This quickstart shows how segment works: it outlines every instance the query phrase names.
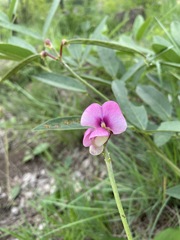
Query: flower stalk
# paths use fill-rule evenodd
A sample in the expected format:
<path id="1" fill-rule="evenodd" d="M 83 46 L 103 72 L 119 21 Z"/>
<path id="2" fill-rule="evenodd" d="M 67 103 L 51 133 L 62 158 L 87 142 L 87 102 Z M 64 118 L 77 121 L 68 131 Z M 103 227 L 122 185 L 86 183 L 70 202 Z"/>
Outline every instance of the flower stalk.
<path id="1" fill-rule="evenodd" d="M 113 192 L 115 200 L 120 216 L 120 217 L 122 221 L 123 226 L 128 240 L 133 240 L 131 232 L 125 215 L 123 208 L 118 191 L 114 176 L 110 155 L 106 148 L 105 148 L 104 152 L 105 162 L 106 164 L 109 177 L 109 178 Z"/>

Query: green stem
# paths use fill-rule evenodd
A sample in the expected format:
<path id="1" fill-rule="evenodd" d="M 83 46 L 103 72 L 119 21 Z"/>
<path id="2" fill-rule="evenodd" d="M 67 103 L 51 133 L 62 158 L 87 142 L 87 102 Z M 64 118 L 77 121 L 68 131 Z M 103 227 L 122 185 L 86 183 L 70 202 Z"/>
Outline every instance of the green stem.
<path id="1" fill-rule="evenodd" d="M 63 45 L 74 44 L 79 44 L 92 45 L 99 46 L 112 49 L 119 51 L 122 51 L 128 53 L 135 53 L 140 55 L 146 59 L 146 57 L 145 53 L 138 50 L 134 47 L 133 46 L 131 47 L 121 44 L 117 42 L 107 41 L 95 39 L 88 39 L 78 38 L 80 39 L 75 39 L 65 40 L 65 44 Z"/>
<path id="2" fill-rule="evenodd" d="M 160 157 L 162 158 L 160 159 L 162 159 L 172 168 L 170 169 L 174 169 L 173 170 L 180 178 L 180 169 L 168 158 L 159 151 L 156 150 L 156 154 Z"/>
<path id="3" fill-rule="evenodd" d="M 67 68 L 70 73 L 71 71 L 72 76 L 73 74 L 74 76 L 75 77 L 82 83 L 87 87 L 93 91 L 98 95 L 104 99 L 104 100 L 108 101 L 109 99 L 103 94 L 90 84 L 79 76 L 79 75 L 74 72 L 73 69 L 72 69 L 62 60 L 61 59 L 61 63 Z"/>
<path id="4" fill-rule="evenodd" d="M 107 168 L 110 181 L 114 195 L 114 196 L 116 203 L 120 216 L 120 217 L 122 221 L 123 226 L 126 233 L 127 237 L 128 240 L 133 240 L 131 232 L 125 215 L 120 198 L 117 187 L 114 176 L 111 160 L 109 152 L 108 152 L 106 148 L 104 152 L 105 158 L 105 160 Z"/>

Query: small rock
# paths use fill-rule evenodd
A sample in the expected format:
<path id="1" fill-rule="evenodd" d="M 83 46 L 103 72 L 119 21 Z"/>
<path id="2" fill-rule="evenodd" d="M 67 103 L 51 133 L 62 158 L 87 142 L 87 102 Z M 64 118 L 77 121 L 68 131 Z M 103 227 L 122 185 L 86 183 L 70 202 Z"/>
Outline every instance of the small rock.
<path id="1" fill-rule="evenodd" d="M 19 213 L 19 208 L 17 207 L 12 207 L 11 209 L 11 213 L 15 216 L 17 216 Z"/>
<path id="2" fill-rule="evenodd" d="M 36 180 L 36 174 L 35 174 L 28 172 L 29 173 L 25 173 L 22 178 L 22 182 L 23 182 L 22 184 L 22 188 L 24 188 L 28 186 L 29 185 L 33 187 L 35 186 Z"/>
<path id="3" fill-rule="evenodd" d="M 46 171 L 47 170 L 43 169 L 40 171 L 40 175 L 46 175 Z"/>
<path id="4" fill-rule="evenodd" d="M 55 181 L 55 179 L 53 178 L 50 179 L 50 184 L 53 185 L 54 185 Z"/>
<path id="5" fill-rule="evenodd" d="M 74 180 L 78 179 L 83 180 L 83 176 L 81 172 L 79 171 L 75 171 L 72 176 L 72 180 Z"/>
<path id="6" fill-rule="evenodd" d="M 43 188 L 44 192 L 46 192 L 46 193 L 50 192 L 51 187 L 50 184 L 49 185 L 48 183 L 44 185 Z"/>
<path id="7" fill-rule="evenodd" d="M 28 191 L 24 193 L 25 198 L 27 199 L 31 199 L 33 196 L 33 192 L 29 191 Z"/>
<path id="8" fill-rule="evenodd" d="M 46 224 L 44 223 L 40 223 L 42 224 L 39 224 L 38 228 L 39 230 L 43 230 L 45 228 Z"/>
<path id="9" fill-rule="evenodd" d="M 25 206 L 25 197 L 23 197 L 20 199 L 19 208 L 24 208 Z"/>
<path id="10" fill-rule="evenodd" d="M 81 165 L 83 169 L 85 169 L 89 168 L 89 167 L 91 163 L 90 159 L 88 157 L 87 159 L 83 161 Z"/>
<path id="11" fill-rule="evenodd" d="M 80 182 L 77 182 L 77 181 L 73 184 L 75 192 L 77 192 L 77 193 L 81 191 L 82 190 L 82 186 L 81 186 Z"/>
<path id="12" fill-rule="evenodd" d="M 8 197 L 6 196 L 8 195 L 4 192 L 3 191 L 0 195 L 0 199 Z"/>
<path id="13" fill-rule="evenodd" d="M 51 194 L 55 193 L 56 189 L 56 187 L 57 186 L 53 185 L 50 190 L 50 194 Z"/>

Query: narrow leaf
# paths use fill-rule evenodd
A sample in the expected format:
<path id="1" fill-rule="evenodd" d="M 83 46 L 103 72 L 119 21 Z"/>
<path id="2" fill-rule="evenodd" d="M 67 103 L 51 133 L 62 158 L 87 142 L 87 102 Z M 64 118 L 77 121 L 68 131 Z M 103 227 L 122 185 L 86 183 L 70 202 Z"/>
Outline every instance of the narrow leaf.
<path id="1" fill-rule="evenodd" d="M 6 29 L 7 29 L 21 33 L 25 35 L 27 35 L 36 39 L 41 40 L 42 40 L 42 38 L 39 34 L 32 31 L 23 26 L 22 26 L 8 22 L 0 22 L 0 26 Z"/>
<path id="2" fill-rule="evenodd" d="M 142 39 L 146 32 L 147 32 L 152 20 L 152 18 L 150 17 L 146 19 L 146 20 L 141 26 L 138 31 L 136 35 L 136 38 L 138 41 Z"/>
<path id="3" fill-rule="evenodd" d="M 117 74 L 119 68 L 120 62 L 120 61 L 117 57 L 114 51 L 110 49 L 106 48 L 99 47 L 98 50 L 98 54 L 100 58 L 102 64 L 106 72 L 113 78 L 115 78 Z"/>
<path id="4" fill-rule="evenodd" d="M 135 19 L 133 26 L 133 35 L 136 40 L 137 38 L 137 34 L 140 28 L 143 24 L 144 22 L 144 18 L 140 15 L 138 15 Z"/>
<path id="5" fill-rule="evenodd" d="M 105 80 L 101 78 L 89 75 L 88 73 L 88 75 L 86 74 L 82 75 L 81 76 L 81 77 L 87 80 L 101 83 L 102 84 L 111 85 L 111 82 L 107 80 Z"/>
<path id="6" fill-rule="evenodd" d="M 145 110 L 144 106 L 135 106 L 128 100 L 127 91 L 127 90 L 124 83 L 118 80 L 114 80 L 112 84 L 112 89 L 118 103 L 120 104 L 122 111 L 125 115 L 128 121 L 133 125 L 141 129 L 145 130 L 147 126 L 148 121 L 146 109 Z"/>
<path id="7" fill-rule="evenodd" d="M 33 150 L 33 155 L 39 155 L 46 151 L 49 147 L 50 146 L 49 143 L 40 143 L 40 144 L 36 146 Z"/>
<path id="8" fill-rule="evenodd" d="M 175 21 L 171 23 L 171 34 L 174 40 L 178 45 L 180 48 L 180 40 L 179 36 L 180 30 L 180 21 Z"/>
<path id="9" fill-rule="evenodd" d="M 170 188 L 166 190 L 166 194 L 170 196 L 175 198 L 180 199 L 180 185 L 177 185 L 177 186 Z"/>
<path id="10" fill-rule="evenodd" d="M 8 79 L 13 75 L 15 74 L 21 69 L 29 63 L 36 60 L 40 58 L 41 57 L 37 54 L 38 55 L 32 55 L 29 57 L 25 59 L 19 63 L 4 75 L 0 80 L 1 83 L 2 81 Z"/>
<path id="11" fill-rule="evenodd" d="M 134 65 L 127 70 L 123 76 L 122 76 L 120 80 L 125 82 L 126 81 L 131 78 L 134 74 L 142 68 L 144 68 L 145 64 L 144 61 L 140 61 Z"/>
<path id="12" fill-rule="evenodd" d="M 52 21 L 58 7 L 61 0 L 54 0 L 52 4 L 47 17 L 43 27 L 43 38 L 45 38 L 47 32 Z"/>
<path id="13" fill-rule="evenodd" d="M 21 191 L 21 189 L 20 185 L 17 185 L 15 186 L 11 189 L 10 196 L 12 200 L 15 200 L 17 198 Z"/>
<path id="14" fill-rule="evenodd" d="M 100 23 L 95 29 L 90 38 L 93 39 L 97 39 L 101 38 L 102 33 L 103 31 L 106 27 L 107 16 L 105 16 Z M 82 65 L 86 59 L 87 59 L 92 47 L 93 46 L 90 45 L 86 46 L 86 48 L 82 57 L 81 64 Z"/>
<path id="15" fill-rule="evenodd" d="M 178 68 L 179 69 L 180 68 L 180 64 L 171 62 L 160 61 L 161 64 L 164 65 L 171 67 Z"/>
<path id="16" fill-rule="evenodd" d="M 49 120 L 34 128 L 35 131 L 44 130 L 57 130 L 61 131 L 68 130 L 79 130 L 86 129 L 86 128 L 81 126 L 80 123 L 80 117 L 78 116 L 71 116 L 69 117 L 60 117 L 53 119 Z"/>
<path id="17" fill-rule="evenodd" d="M 21 38 L 13 36 L 8 39 L 8 43 L 14 45 L 19 46 L 23 48 L 27 49 L 34 53 L 38 53 L 37 52 L 34 46 L 29 43 Z"/>
<path id="18" fill-rule="evenodd" d="M 170 119 L 172 111 L 172 107 L 166 97 L 159 91 L 154 87 L 149 85 L 149 86 L 138 85 L 136 89 L 136 92 L 143 101 L 150 106 L 150 107 L 162 120 L 166 120 Z"/>
<path id="19" fill-rule="evenodd" d="M 29 50 L 15 45 L 3 43 L 0 43 L 0 54 L 5 55 L 3 56 L 7 56 L 7 58 L 12 60 L 19 61 L 33 54 L 33 52 Z"/>
<path id="20" fill-rule="evenodd" d="M 136 106 L 129 102 L 127 102 L 126 109 L 125 107 L 124 112 L 130 122 L 137 127 L 144 130 L 146 129 L 148 121 L 147 114 L 146 110 L 144 106 Z"/>
<path id="21" fill-rule="evenodd" d="M 5 13 L 0 11 L 0 21 L 5 22 L 9 22 L 9 18 L 8 17 Z"/>
<path id="22" fill-rule="evenodd" d="M 18 4 L 18 0 L 11 0 L 10 3 L 8 15 L 10 20 L 11 19 L 13 18 L 13 14 L 17 13 L 16 12 L 16 9 Z"/>
<path id="23" fill-rule="evenodd" d="M 180 56 L 173 45 L 170 42 L 163 38 L 158 36 L 156 36 L 153 38 L 153 42 L 152 47 L 156 53 L 160 55 L 160 56 L 166 60 L 170 61 L 171 62 L 179 63 L 180 61 Z"/>
<path id="24" fill-rule="evenodd" d="M 73 78 L 72 78 L 58 74 L 54 73 L 43 72 L 37 75 L 33 75 L 32 78 L 34 79 L 50 85 L 55 87 L 64 89 L 72 91 L 76 91 L 85 93 L 86 91 L 85 87 L 75 79 Z"/>

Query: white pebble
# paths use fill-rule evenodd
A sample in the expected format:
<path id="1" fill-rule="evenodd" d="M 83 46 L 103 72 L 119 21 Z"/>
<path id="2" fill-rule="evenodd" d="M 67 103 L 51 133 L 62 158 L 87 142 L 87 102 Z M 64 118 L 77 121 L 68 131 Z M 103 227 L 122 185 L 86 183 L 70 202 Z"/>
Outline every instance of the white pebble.
<path id="1" fill-rule="evenodd" d="M 11 209 L 11 213 L 16 216 L 17 215 L 19 214 L 19 208 L 17 207 L 12 207 Z"/>

